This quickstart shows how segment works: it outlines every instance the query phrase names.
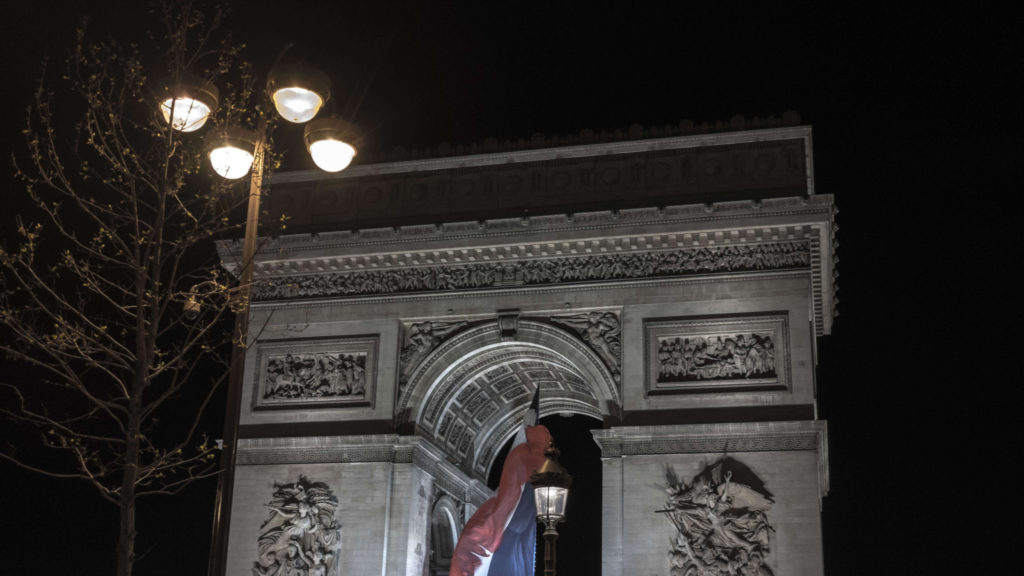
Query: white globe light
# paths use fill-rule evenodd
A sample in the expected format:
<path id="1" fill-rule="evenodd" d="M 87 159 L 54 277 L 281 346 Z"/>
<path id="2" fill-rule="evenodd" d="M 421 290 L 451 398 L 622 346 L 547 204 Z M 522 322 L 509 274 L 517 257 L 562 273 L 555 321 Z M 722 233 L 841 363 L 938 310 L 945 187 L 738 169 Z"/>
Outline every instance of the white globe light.
<path id="1" fill-rule="evenodd" d="M 186 97 L 179 98 L 168 98 L 161 102 L 160 107 L 165 122 L 169 122 L 174 129 L 184 132 L 192 132 L 197 130 L 205 124 L 211 112 L 211 108 L 202 101 Z"/>
<path id="2" fill-rule="evenodd" d="M 224 145 L 210 150 L 210 159 L 213 169 L 221 176 L 228 179 L 239 179 L 246 175 L 249 171 L 255 158 L 251 152 L 232 145 Z"/>
<path id="3" fill-rule="evenodd" d="M 323 139 L 309 144 L 309 150 L 312 157 L 317 166 L 321 169 L 328 172 L 338 172 L 348 167 L 356 154 L 355 148 L 347 143 L 333 139 Z"/>
<path id="4" fill-rule="evenodd" d="M 324 103 L 320 95 L 313 91 L 302 87 L 293 86 L 278 89 L 273 92 L 273 99 L 278 113 L 289 122 L 298 123 L 306 123 L 314 117 Z"/>

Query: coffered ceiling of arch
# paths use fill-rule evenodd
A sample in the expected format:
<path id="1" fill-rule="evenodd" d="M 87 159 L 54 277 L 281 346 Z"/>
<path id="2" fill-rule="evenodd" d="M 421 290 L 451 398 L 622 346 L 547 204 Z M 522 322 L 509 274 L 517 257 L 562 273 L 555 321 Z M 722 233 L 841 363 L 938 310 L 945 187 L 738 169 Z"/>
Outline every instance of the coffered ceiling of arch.
<path id="1" fill-rule="evenodd" d="M 471 372 L 453 371 L 435 387 L 420 420 L 421 432 L 447 451 L 468 472 L 476 460 L 485 466 L 503 439 L 498 437 L 512 420 L 517 426 L 537 387 L 541 389 L 541 411 L 546 412 L 555 406 L 600 417 L 599 398 L 577 370 L 547 350 L 510 348 L 494 350 L 478 359 L 480 368 Z"/>

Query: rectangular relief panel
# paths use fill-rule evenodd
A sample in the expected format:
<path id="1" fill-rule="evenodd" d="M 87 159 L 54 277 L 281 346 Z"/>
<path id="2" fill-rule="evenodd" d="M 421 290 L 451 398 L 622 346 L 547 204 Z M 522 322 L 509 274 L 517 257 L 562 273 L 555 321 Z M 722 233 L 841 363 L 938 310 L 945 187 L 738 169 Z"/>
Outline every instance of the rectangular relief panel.
<path id="1" fill-rule="evenodd" d="M 790 389 L 788 314 L 783 312 L 751 316 L 725 316 L 658 319 L 647 320 L 644 324 L 646 375 L 646 395 L 690 393 L 716 393 L 742 391 L 785 390 Z"/>
<path id="2" fill-rule="evenodd" d="M 314 408 L 370 407 L 375 396 L 378 337 L 363 336 L 316 340 L 264 341 L 256 345 L 256 384 L 252 401 L 253 410 Z"/>

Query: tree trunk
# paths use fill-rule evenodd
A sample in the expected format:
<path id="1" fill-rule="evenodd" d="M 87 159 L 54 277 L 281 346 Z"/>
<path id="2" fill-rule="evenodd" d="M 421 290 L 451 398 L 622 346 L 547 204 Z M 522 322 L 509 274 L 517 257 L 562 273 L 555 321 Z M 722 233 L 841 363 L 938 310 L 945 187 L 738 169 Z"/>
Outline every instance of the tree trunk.
<path id="1" fill-rule="evenodd" d="M 139 443 L 140 433 L 139 413 L 141 409 L 140 394 L 135 394 L 129 404 L 129 419 L 127 443 L 122 478 L 119 505 L 120 526 L 117 549 L 117 576 L 132 576 L 135 557 L 136 519 L 136 485 L 140 455 Z"/>

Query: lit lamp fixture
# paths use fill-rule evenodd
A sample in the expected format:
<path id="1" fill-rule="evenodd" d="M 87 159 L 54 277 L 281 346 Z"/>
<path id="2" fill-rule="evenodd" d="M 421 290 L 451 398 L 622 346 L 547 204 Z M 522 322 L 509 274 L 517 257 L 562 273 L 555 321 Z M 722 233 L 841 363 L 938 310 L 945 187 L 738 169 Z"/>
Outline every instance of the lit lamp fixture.
<path id="1" fill-rule="evenodd" d="M 558 535 L 556 527 L 558 523 L 564 521 L 568 492 L 573 479 L 558 462 L 557 458 L 560 453 L 552 442 L 545 451 L 546 459 L 542 466 L 531 475 L 530 481 L 534 488 L 534 495 L 537 512 L 537 520 L 545 526 L 544 536 L 545 542 L 545 576 L 556 576 L 556 551 L 555 544 Z"/>
<path id="2" fill-rule="evenodd" d="M 312 120 L 330 96 L 330 81 L 327 75 L 307 65 L 296 65 L 286 69 L 277 67 L 269 73 L 268 90 L 279 114 L 286 120 L 293 123 L 304 123 Z"/>
<path id="3" fill-rule="evenodd" d="M 220 176 L 229 179 L 238 179 L 248 174 L 254 160 L 254 151 L 256 144 L 256 135 L 252 132 L 238 127 L 229 127 L 215 133 L 211 143 L 209 156 L 212 167 Z"/>
<path id="4" fill-rule="evenodd" d="M 356 134 L 354 125 L 340 118 L 330 117 L 311 121 L 305 128 L 304 137 L 306 145 L 314 161 L 319 168 L 328 172 L 338 172 L 349 166 L 356 154 L 356 148 L 350 143 L 355 140 Z"/>
<path id="5" fill-rule="evenodd" d="M 159 107 L 165 122 L 169 123 L 174 129 L 184 132 L 192 132 L 201 128 L 218 105 L 219 91 L 212 83 L 198 80 L 186 80 L 176 83 L 167 79 L 164 84 Z"/>
<path id="6" fill-rule="evenodd" d="M 250 300 L 255 256 L 264 160 L 271 124 L 266 116 L 260 116 L 256 133 L 240 128 L 217 129 L 209 139 L 209 154 L 212 167 L 220 177 L 237 180 L 249 175 L 248 206 L 238 286 L 229 297 L 232 311 L 236 311 L 234 341 L 230 370 L 221 473 L 219 477 L 213 535 L 208 574 L 224 574 L 229 526 L 240 408 L 242 404 L 243 367 L 245 362 Z M 309 123 L 305 129 L 305 143 L 317 166 L 326 171 L 337 172 L 349 166 L 356 154 L 355 142 L 356 130 L 352 124 L 336 118 L 311 121 L 329 98 L 330 82 L 326 75 L 306 65 L 274 68 L 268 76 L 267 93 L 281 117 L 292 123 Z M 210 83 L 180 83 L 166 82 L 159 96 L 159 107 L 168 126 L 183 132 L 192 132 L 202 127 L 216 108 L 220 92 Z M 199 316 L 202 304 L 198 294 L 189 294 L 183 304 L 183 313 L 189 317 Z"/>

